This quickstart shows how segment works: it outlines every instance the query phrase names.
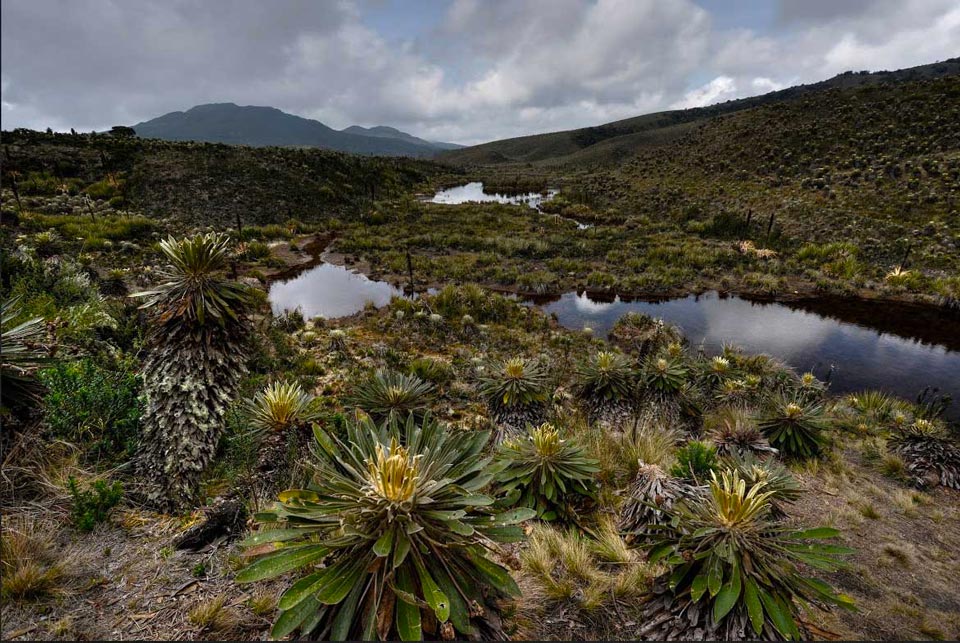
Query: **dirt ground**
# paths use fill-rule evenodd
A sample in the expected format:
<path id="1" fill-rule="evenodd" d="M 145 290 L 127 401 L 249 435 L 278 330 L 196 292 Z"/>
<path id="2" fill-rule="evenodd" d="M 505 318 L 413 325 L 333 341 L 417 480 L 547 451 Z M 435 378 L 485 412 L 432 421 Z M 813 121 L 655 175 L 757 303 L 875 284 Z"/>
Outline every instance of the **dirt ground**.
<path id="1" fill-rule="evenodd" d="M 240 561 L 235 545 L 219 542 L 198 553 L 173 550 L 171 541 L 186 525 L 179 520 L 132 510 L 116 511 L 111 521 L 88 534 L 78 534 L 64 527 L 55 535 L 53 556 L 61 561 L 64 572 L 63 580 L 49 598 L 28 602 L 6 601 L 2 610 L 2 639 L 7 640 L 129 640 L 264 639 L 273 620 L 274 588 L 270 586 L 240 587 L 231 580 L 233 570 Z M 15 523 L 23 517 L 7 514 L 3 520 Z"/>
<path id="2" fill-rule="evenodd" d="M 811 610 L 807 615 L 812 624 L 845 640 L 861 639 L 876 640 L 960 640 L 960 530 L 960 492 L 940 487 L 924 492 L 914 490 L 866 465 L 859 451 L 851 446 L 838 458 L 829 463 L 820 463 L 817 473 L 798 472 L 798 477 L 808 491 L 787 511 L 798 524 L 834 526 L 842 530 L 844 543 L 856 551 L 849 559 L 849 569 L 822 577 L 855 600 L 859 610 L 855 613 L 837 610 L 827 613 Z"/>

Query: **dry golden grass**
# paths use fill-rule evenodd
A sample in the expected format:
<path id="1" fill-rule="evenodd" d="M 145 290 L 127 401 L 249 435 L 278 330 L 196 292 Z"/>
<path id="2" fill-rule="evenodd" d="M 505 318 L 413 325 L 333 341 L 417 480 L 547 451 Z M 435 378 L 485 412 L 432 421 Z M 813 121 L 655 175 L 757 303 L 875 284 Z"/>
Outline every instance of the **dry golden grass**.
<path id="1" fill-rule="evenodd" d="M 203 632 L 207 631 L 221 633 L 234 629 L 239 625 L 240 619 L 234 610 L 227 606 L 227 594 L 221 594 L 212 598 L 205 599 L 188 612 L 188 620 Z"/>
<path id="2" fill-rule="evenodd" d="M 595 539 L 576 531 L 540 525 L 534 528 L 521 555 L 522 569 L 518 577 L 524 595 L 519 601 L 516 623 L 521 638 L 610 638 L 624 626 L 623 615 L 637 608 L 639 599 L 649 588 L 653 574 L 638 552 L 628 548 L 617 532 L 612 519 L 604 518 L 598 523 Z"/>
<path id="3" fill-rule="evenodd" d="M 31 600 L 53 595 L 61 592 L 64 579 L 63 567 L 56 560 L 53 550 L 53 537 L 56 532 L 54 525 L 27 515 L 11 517 L 4 516 L 2 530 L 0 530 L 0 567 L 2 567 L 2 583 L 0 583 L 0 593 L 5 599 L 22 600 Z"/>
<path id="4" fill-rule="evenodd" d="M 261 589 L 255 592 L 246 602 L 253 614 L 259 617 L 269 617 L 277 610 L 277 595 L 274 593 Z"/>
<path id="5" fill-rule="evenodd" d="M 574 432 L 580 435 L 590 456 L 598 460 L 601 470 L 598 476 L 605 490 L 610 491 L 627 486 L 635 477 L 639 468 L 639 463 L 656 464 L 667 468 L 673 463 L 677 440 L 677 434 L 673 430 L 656 427 L 646 427 L 639 431 L 634 439 L 629 433 L 620 434 L 609 431 L 595 425 L 589 426 L 584 423 L 575 428 Z M 602 504 L 609 506 L 616 504 L 612 499 L 601 497 Z"/>
<path id="6" fill-rule="evenodd" d="M 824 580 L 853 597 L 860 609 L 855 613 L 837 611 L 811 614 L 815 624 L 848 640 L 875 639 L 957 638 L 960 634 L 960 598 L 955 580 L 960 572 L 960 511 L 957 492 L 940 488 L 920 492 L 885 474 L 876 456 L 852 439 L 848 444 L 839 444 L 835 459 L 843 458 L 844 466 L 837 466 L 829 461 L 803 467 L 802 479 L 807 491 L 791 508 L 789 519 L 799 525 L 828 524 L 842 530 L 845 544 L 854 549 L 849 570 L 829 574 Z"/>

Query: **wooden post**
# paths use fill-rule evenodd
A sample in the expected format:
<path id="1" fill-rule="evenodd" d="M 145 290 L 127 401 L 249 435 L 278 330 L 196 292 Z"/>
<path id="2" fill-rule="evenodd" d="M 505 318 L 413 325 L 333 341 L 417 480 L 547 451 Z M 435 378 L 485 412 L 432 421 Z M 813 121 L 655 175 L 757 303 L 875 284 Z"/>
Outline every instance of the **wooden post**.
<path id="1" fill-rule="evenodd" d="M 908 243 L 907 247 L 901 260 L 900 265 L 901 270 L 906 267 L 907 260 L 910 253 L 912 249 L 912 243 Z"/>
<path id="2" fill-rule="evenodd" d="M 411 255 L 408 250 L 406 253 L 406 258 L 408 273 L 408 278 L 411 289 L 415 287 L 414 282 L 414 277 L 412 259 Z"/>
<path id="3" fill-rule="evenodd" d="M 22 215 L 23 213 L 22 206 L 19 193 L 18 184 L 16 177 L 12 177 L 12 182 L 11 186 L 17 205 L 18 210 L 18 214 Z"/>
<path id="4" fill-rule="evenodd" d="M 749 234 L 749 232 L 752 220 L 753 213 L 752 209 L 748 209 L 748 213 L 747 215 L 745 227 L 746 227 L 747 234 Z"/>
<path id="5" fill-rule="evenodd" d="M 242 236 L 242 228 L 241 215 L 238 209 L 236 212 L 236 220 L 238 236 L 238 241 L 241 242 L 243 241 Z"/>
<path id="6" fill-rule="evenodd" d="M 771 212 L 770 218 L 768 224 L 766 232 L 766 238 L 768 242 L 775 219 L 775 213 Z"/>
<path id="7" fill-rule="evenodd" d="M 89 213 L 90 213 L 92 221 L 96 222 L 96 216 L 91 204 L 91 199 L 87 196 L 84 197 L 84 202 L 87 207 Z"/>

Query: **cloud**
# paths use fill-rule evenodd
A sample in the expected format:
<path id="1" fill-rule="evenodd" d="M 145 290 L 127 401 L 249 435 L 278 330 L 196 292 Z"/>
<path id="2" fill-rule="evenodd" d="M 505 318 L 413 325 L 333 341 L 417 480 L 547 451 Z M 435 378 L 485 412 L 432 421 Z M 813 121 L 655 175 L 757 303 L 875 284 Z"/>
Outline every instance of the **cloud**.
<path id="1" fill-rule="evenodd" d="M 682 99 L 671 106 L 676 109 L 682 109 L 706 106 L 720 101 L 735 94 L 737 89 L 737 84 L 735 80 L 728 76 L 718 76 L 703 86 L 687 92 Z"/>
<path id="2" fill-rule="evenodd" d="M 847 2 L 781 2 L 770 25 L 752 22 L 746 12 L 737 29 L 719 29 L 709 12 L 690 0 L 451 0 L 425 3 L 315 2 L 308 0 L 239 1 L 193 0 L 3 0 L 2 10 L 2 103 L 3 127 L 102 129 L 118 123 L 134 123 L 205 102 L 270 105 L 335 126 L 389 124 L 431 139 L 471 143 L 495 138 L 586 126 L 668 108 L 702 105 L 817 80 L 850 69 L 900 68 L 954 56 L 960 37 L 960 9 L 953 0 L 862 0 Z M 366 19 L 372 10 L 388 13 L 374 22 Z M 441 12 L 436 16 L 410 17 L 416 11 Z"/>

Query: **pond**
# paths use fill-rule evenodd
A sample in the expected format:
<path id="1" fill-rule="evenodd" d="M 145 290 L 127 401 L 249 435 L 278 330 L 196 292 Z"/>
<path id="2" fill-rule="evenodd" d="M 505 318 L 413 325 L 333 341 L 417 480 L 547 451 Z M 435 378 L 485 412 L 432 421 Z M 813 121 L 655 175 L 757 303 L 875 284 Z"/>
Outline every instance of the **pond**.
<path id="1" fill-rule="evenodd" d="M 956 317 L 929 307 L 883 302 L 826 298 L 799 302 L 761 302 L 710 293 L 658 302 L 644 301 L 625 301 L 615 297 L 603 302 L 584 293 L 571 292 L 554 299 L 527 302 L 557 316 L 560 325 L 574 330 L 590 327 L 596 337 L 606 337 L 621 314 L 636 310 L 678 326 L 694 348 L 702 343 L 708 353 L 717 354 L 725 343 L 733 343 L 748 352 L 764 352 L 776 357 L 800 371 L 812 371 L 823 379 L 830 375 L 831 390 L 840 394 L 872 387 L 913 400 L 925 386 L 938 387 L 956 400 L 950 410 L 950 418 L 960 418 L 960 334 Z M 300 308 L 305 317 L 338 318 L 359 312 L 369 301 L 379 308 L 403 291 L 386 282 L 371 280 L 364 275 L 334 264 L 322 263 L 287 281 L 273 282 L 268 295 L 275 313 Z"/>
<path id="2" fill-rule="evenodd" d="M 960 321 L 946 313 L 924 306 L 859 300 L 825 299 L 795 302 L 757 302 L 734 296 L 720 296 L 716 292 L 664 301 L 624 301 L 616 297 L 609 301 L 599 301 L 583 293 L 570 292 L 550 302 L 537 302 L 545 312 L 555 314 L 560 324 L 571 329 L 591 328 L 596 337 L 606 337 L 619 317 L 631 310 L 659 318 L 680 328 L 693 347 L 702 344 L 708 353 L 717 354 L 725 343 L 732 343 L 751 353 L 769 353 L 800 371 L 812 371 L 823 379 L 829 374 L 833 392 L 849 392 L 870 388 L 880 389 L 913 400 L 925 386 L 937 387 L 954 398 L 950 416 L 960 418 Z"/>
<path id="3" fill-rule="evenodd" d="M 438 191 L 428 202 L 442 204 L 458 204 L 474 202 L 494 202 L 504 204 L 524 204 L 539 211 L 540 204 L 554 197 L 559 192 L 555 190 L 549 190 L 544 194 L 536 192 L 514 195 L 509 195 L 484 192 L 483 182 L 472 182 L 464 185 Z"/>
<path id="4" fill-rule="evenodd" d="M 275 315 L 299 308 L 305 318 L 310 319 L 319 316 L 330 318 L 349 316 L 363 309 L 368 301 L 379 307 L 386 305 L 393 296 L 402 294 L 401 290 L 386 282 L 372 280 L 361 273 L 331 263 L 321 263 L 290 280 L 273 282 L 269 290 L 269 298 Z"/>

